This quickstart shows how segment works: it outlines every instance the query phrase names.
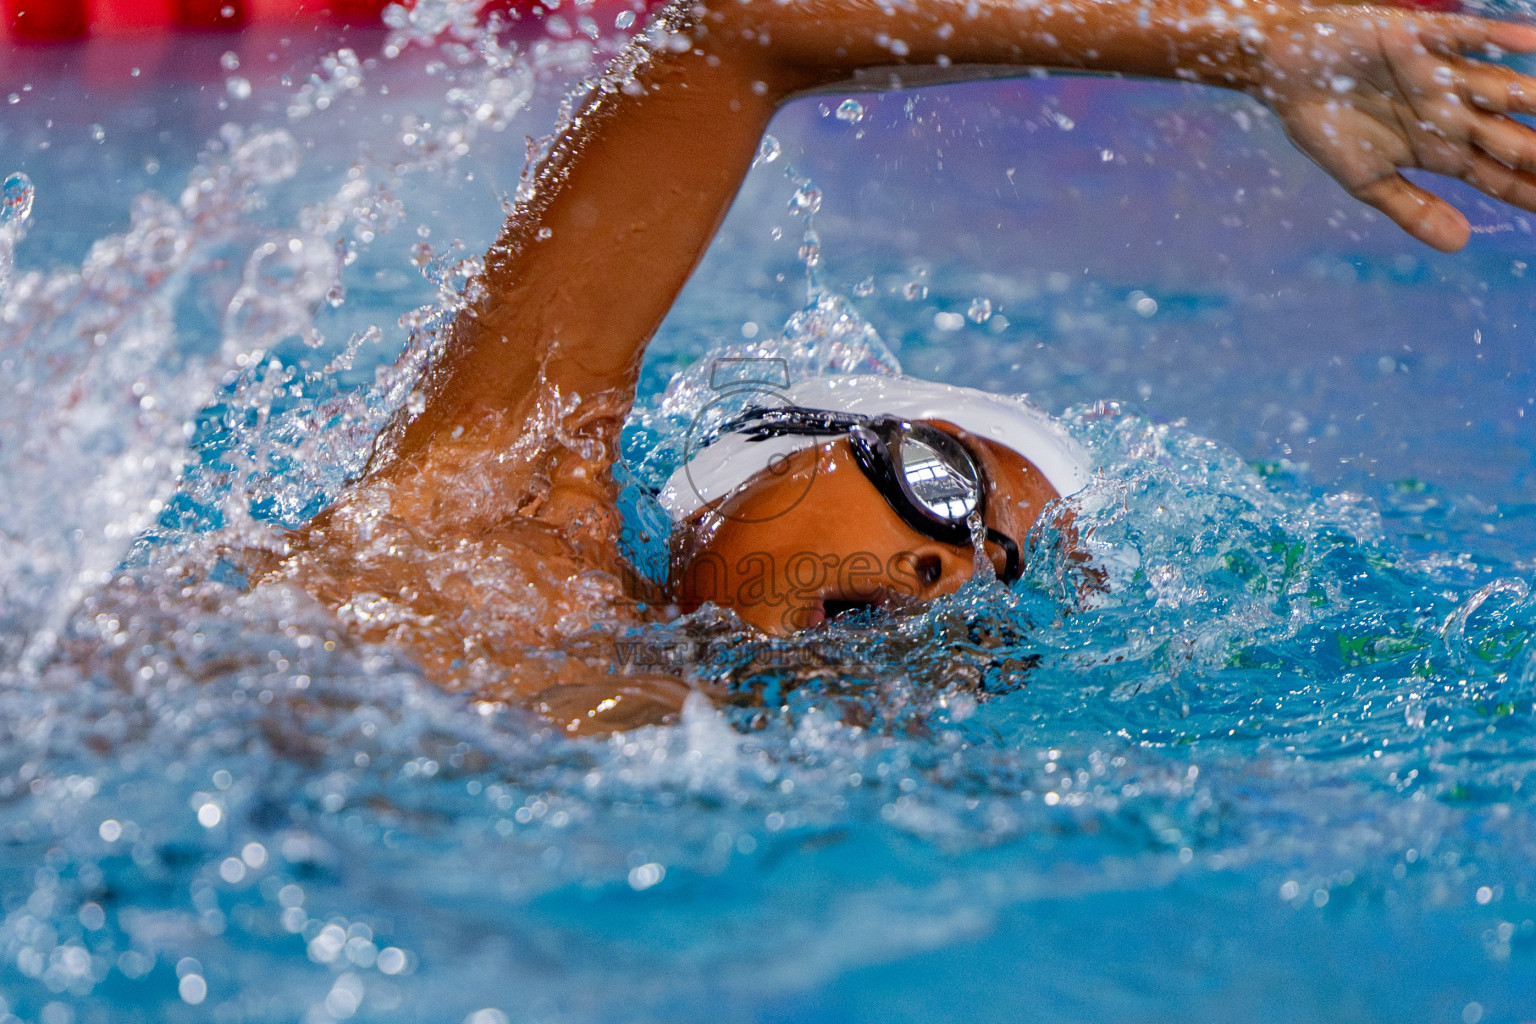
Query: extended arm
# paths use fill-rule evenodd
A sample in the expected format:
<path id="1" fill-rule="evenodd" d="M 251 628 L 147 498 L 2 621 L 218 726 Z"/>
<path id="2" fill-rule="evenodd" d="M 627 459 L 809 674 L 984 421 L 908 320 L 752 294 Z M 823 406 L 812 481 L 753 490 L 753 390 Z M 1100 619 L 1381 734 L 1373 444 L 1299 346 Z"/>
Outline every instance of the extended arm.
<path id="1" fill-rule="evenodd" d="M 862 68 L 910 64 L 1039 65 L 1186 79 L 1245 90 L 1273 104 L 1298 145 L 1351 190 L 1430 245 L 1453 250 L 1466 242 L 1468 225 L 1458 212 L 1402 179 L 1396 168 L 1413 165 L 1456 176 L 1525 208 L 1536 208 L 1536 134 L 1504 115 L 1536 111 L 1536 83 L 1505 69 L 1461 57 L 1463 51 L 1490 45 L 1512 51 L 1536 48 L 1536 30 L 1477 19 L 1353 6 L 1314 6 L 1292 0 L 755 0 L 710 0 L 661 15 L 632 74 L 621 72 L 595 93 L 535 175 L 533 194 L 489 254 L 482 297 L 461 315 L 428 384 L 428 404 L 402 437 L 397 454 L 431 476 L 423 460 L 442 441 L 504 445 L 514 438 L 477 436 L 491 421 L 515 432 L 551 394 L 610 397 L 614 410 L 628 408 L 644 349 L 714 233 L 751 162 L 760 137 L 779 103 L 790 94 L 843 80 Z"/>

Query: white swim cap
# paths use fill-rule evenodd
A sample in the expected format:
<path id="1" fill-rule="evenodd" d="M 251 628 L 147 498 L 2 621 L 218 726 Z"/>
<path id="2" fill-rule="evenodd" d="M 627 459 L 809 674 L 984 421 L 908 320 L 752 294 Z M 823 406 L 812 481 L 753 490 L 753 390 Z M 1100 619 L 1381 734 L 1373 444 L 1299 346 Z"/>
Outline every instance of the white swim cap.
<path id="1" fill-rule="evenodd" d="M 907 420 L 944 421 L 1015 451 L 1032 463 L 1063 498 L 1088 485 L 1091 461 L 1087 453 L 1052 417 L 1026 402 L 976 389 L 936 383 L 905 376 L 863 375 L 835 375 L 804 380 L 782 392 L 763 393 L 762 406 L 790 405 L 870 416 L 891 415 Z M 689 453 L 692 457 L 672 474 L 657 500 L 676 523 L 687 519 L 706 505 L 726 497 L 769 466 L 774 459 L 826 442 L 824 437 L 784 435 L 754 441 L 739 433 L 726 433 L 703 448 Z"/>

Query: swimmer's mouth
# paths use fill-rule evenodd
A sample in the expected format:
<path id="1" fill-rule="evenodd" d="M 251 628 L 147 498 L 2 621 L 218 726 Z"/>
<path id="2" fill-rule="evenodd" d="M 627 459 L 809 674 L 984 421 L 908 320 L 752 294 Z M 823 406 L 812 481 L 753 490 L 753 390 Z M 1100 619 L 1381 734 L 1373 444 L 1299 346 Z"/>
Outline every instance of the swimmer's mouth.
<path id="1" fill-rule="evenodd" d="M 874 600 L 869 600 L 830 598 L 822 601 L 822 618 L 827 621 L 833 620 L 845 616 L 873 610 L 881 607 L 881 603 Z"/>
<path id="2" fill-rule="evenodd" d="M 892 608 L 912 603 L 910 596 L 880 588 L 869 594 L 858 596 L 833 593 L 820 596 L 807 608 L 806 625 L 813 626 L 871 611 Z"/>

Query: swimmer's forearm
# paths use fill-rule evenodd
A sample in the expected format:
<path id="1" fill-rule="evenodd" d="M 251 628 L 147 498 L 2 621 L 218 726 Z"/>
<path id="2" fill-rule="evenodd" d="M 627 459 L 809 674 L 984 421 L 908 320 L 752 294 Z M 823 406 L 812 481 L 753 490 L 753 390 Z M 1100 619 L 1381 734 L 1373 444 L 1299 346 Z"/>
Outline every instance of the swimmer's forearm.
<path id="1" fill-rule="evenodd" d="M 907 65 L 979 64 L 1032 66 L 1178 78 L 1243 89 L 1260 84 L 1259 45 L 1267 32 L 1305 10 L 1299 0 L 908 0 L 904 3 L 884 0 L 714 0 L 703 7 L 701 46 L 739 55 L 756 49 L 765 66 L 834 81 L 862 68 Z M 778 83 L 770 76 L 762 81 L 770 89 Z"/>

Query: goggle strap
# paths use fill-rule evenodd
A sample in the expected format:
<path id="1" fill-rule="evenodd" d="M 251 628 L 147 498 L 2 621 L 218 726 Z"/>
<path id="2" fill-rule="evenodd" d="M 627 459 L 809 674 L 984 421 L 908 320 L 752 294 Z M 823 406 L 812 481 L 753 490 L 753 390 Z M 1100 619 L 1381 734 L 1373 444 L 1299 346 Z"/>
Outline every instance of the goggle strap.
<path id="1" fill-rule="evenodd" d="M 830 436 L 842 434 L 867 421 L 867 417 L 827 410 L 810 410 L 799 406 L 767 409 L 753 409 L 723 424 L 712 433 L 711 439 L 725 433 L 739 433 L 747 436 L 749 441 L 755 442 L 786 435 L 809 436 Z"/>
<path id="2" fill-rule="evenodd" d="M 1017 544 L 1009 536 L 994 528 L 988 527 L 986 531 L 987 540 L 996 544 L 1003 549 L 1005 556 L 1005 566 L 998 579 L 1005 585 L 1015 582 L 1021 574 L 1020 553 Z"/>

